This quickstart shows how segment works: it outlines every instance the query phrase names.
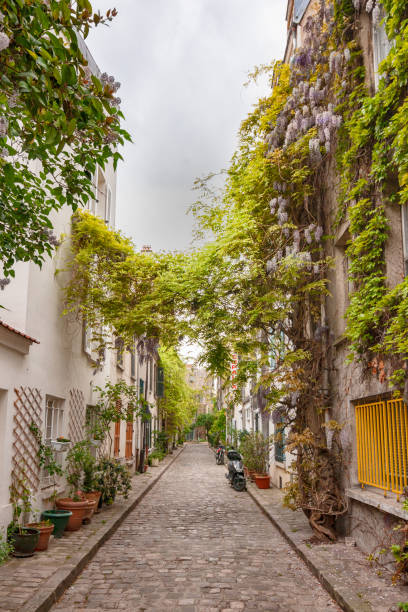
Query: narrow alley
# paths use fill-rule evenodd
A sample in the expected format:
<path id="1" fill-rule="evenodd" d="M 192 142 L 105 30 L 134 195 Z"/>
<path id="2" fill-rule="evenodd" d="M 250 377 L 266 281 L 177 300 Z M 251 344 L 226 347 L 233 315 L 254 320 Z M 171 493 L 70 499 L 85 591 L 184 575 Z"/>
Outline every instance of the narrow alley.
<path id="1" fill-rule="evenodd" d="M 62 612 L 77 610 L 180 611 L 186 612 L 247 611 L 258 610 L 279 611 L 327 611 L 339 609 L 323 588 L 247 494 L 233 492 L 226 480 L 224 467 L 216 465 L 213 454 L 205 444 L 188 446 L 162 478 L 105 544 L 53 609 Z"/>

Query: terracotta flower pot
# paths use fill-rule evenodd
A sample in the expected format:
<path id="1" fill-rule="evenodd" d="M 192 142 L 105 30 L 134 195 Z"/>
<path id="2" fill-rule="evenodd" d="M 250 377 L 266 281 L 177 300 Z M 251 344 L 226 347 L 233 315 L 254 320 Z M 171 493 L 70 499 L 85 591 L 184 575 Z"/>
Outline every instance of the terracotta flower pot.
<path id="1" fill-rule="evenodd" d="M 72 514 L 65 529 L 68 531 L 75 531 L 80 529 L 86 510 L 89 508 L 89 504 L 88 500 L 75 501 L 71 498 L 61 498 L 56 500 L 56 505 L 58 509 L 68 510 L 72 512 Z"/>
<path id="2" fill-rule="evenodd" d="M 255 474 L 255 480 L 256 486 L 260 489 L 269 489 L 270 487 L 270 475 L 264 474 Z"/>
<path id="3" fill-rule="evenodd" d="M 91 492 L 83 493 L 84 497 L 89 500 L 91 500 L 95 502 L 95 506 L 94 513 L 99 513 L 100 509 L 99 504 L 101 496 L 101 492 L 99 491 L 93 491 Z"/>
<path id="4" fill-rule="evenodd" d="M 96 505 L 96 501 L 95 500 L 85 499 L 86 500 L 88 504 L 88 508 L 87 508 L 83 517 L 82 522 L 84 524 L 89 524 L 94 513 Z"/>
<path id="5" fill-rule="evenodd" d="M 40 522 L 36 523 L 31 523 L 26 526 L 28 527 L 37 529 L 40 533 L 39 539 L 35 551 L 42 551 L 47 550 L 49 542 L 50 537 L 54 530 L 54 524 L 50 525 L 44 522 Z"/>
<path id="6" fill-rule="evenodd" d="M 255 480 L 255 470 L 251 469 L 246 470 L 248 471 L 248 475 L 251 481 L 254 482 Z"/>

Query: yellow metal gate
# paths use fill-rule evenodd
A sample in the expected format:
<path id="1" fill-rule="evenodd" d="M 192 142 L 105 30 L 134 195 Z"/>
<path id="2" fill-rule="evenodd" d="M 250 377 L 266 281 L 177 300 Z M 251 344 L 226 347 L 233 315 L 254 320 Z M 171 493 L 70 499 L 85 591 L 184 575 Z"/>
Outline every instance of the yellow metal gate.
<path id="1" fill-rule="evenodd" d="M 358 476 L 359 482 L 363 485 L 368 485 L 383 489 L 385 493 L 390 490 L 400 495 L 407 484 L 408 451 L 408 410 L 406 405 L 401 399 L 360 404 L 356 406 L 356 426 L 357 442 Z"/>

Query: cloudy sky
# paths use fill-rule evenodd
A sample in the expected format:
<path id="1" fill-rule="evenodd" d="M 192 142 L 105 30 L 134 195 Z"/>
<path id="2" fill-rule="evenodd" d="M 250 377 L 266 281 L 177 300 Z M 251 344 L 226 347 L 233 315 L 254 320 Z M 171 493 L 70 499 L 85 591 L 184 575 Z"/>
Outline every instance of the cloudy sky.
<path id="1" fill-rule="evenodd" d="M 126 119 L 124 126 L 131 134 L 133 142 L 122 151 L 125 161 L 119 168 L 117 198 L 117 225 L 135 240 L 137 246 L 150 243 L 154 250 L 187 248 L 191 243 L 193 219 L 185 213 L 195 197 L 192 187 L 195 178 L 228 166 L 237 142 L 236 136 L 240 123 L 260 95 L 266 93 L 266 82 L 244 89 L 247 74 L 254 66 L 282 58 L 285 41 L 285 14 L 286 0 L 115 0 L 93 0 L 93 7 L 102 11 L 116 7 L 119 13 L 109 28 L 99 27 L 88 37 L 87 43 L 101 69 L 115 76 L 122 84 L 119 94 Z"/>

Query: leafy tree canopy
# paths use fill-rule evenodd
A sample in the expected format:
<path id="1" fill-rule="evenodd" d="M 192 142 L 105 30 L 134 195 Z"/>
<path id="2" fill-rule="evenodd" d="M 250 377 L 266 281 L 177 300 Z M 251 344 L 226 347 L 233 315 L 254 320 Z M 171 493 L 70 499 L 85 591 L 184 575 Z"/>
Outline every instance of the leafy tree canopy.
<path id="1" fill-rule="evenodd" d="M 103 168 L 109 159 L 116 165 L 121 156 L 116 146 L 131 137 L 120 127 L 121 113 L 119 109 L 120 100 L 115 93 L 121 85 L 105 73 L 99 77 L 92 73 L 80 48 L 79 37 L 86 38 L 91 28 L 110 21 L 117 12 L 109 10 L 104 16 L 93 12 L 90 0 L 0 0 L 0 11 L 0 258 L 5 276 L 14 275 L 13 266 L 18 260 L 31 261 L 41 265 L 46 254 L 50 254 L 56 242 L 50 219 L 51 212 L 67 204 L 75 210 L 92 196 L 92 177 L 98 164 Z"/>

